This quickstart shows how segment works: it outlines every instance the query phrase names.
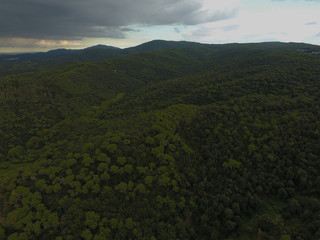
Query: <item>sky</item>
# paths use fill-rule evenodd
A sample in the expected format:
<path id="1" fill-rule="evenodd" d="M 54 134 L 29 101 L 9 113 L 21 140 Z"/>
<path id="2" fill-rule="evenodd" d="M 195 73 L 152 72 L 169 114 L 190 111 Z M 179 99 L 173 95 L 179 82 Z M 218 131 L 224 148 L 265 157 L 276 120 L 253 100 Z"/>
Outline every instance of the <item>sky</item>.
<path id="1" fill-rule="evenodd" d="M 217 44 L 236 42 L 240 43 L 273 41 L 290 42 L 302 42 L 320 45 L 320 0 L 0 0 L 0 53 L 13 52 L 27 52 L 46 51 L 59 48 L 78 49 L 100 44 L 124 48 L 138 45 L 145 42 L 157 39 L 181 41 L 180 40 Z"/>

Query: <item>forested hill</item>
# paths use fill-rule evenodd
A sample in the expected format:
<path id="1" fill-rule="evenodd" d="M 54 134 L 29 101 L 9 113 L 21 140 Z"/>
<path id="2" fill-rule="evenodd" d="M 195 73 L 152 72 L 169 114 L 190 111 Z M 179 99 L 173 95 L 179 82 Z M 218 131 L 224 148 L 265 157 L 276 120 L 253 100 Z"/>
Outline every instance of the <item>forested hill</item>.
<path id="1" fill-rule="evenodd" d="M 172 41 L 154 40 L 137 46 L 123 49 L 104 45 L 98 45 L 84 49 L 77 50 L 59 49 L 53 50 L 48 52 L 13 54 L 8 55 L 4 54 L 0 55 L 0 77 L 6 74 L 32 72 L 41 70 L 72 62 L 99 62 L 108 59 L 117 58 L 148 51 L 158 51 L 172 49 L 178 49 L 196 47 L 208 47 L 212 48 L 216 47 L 221 50 L 226 49 L 233 50 L 232 46 L 236 46 L 239 44 L 216 45 L 200 44 L 200 43 L 181 41 Z M 262 43 L 264 48 L 273 49 L 301 50 L 302 51 L 311 52 L 319 49 L 317 46 L 295 43 L 286 44 L 282 43 Z M 243 48 L 247 44 L 241 44 Z M 248 47 L 253 46 L 251 43 Z M 262 44 L 256 44 L 259 46 Z"/>
<path id="2" fill-rule="evenodd" d="M 159 50 L 183 48 L 195 46 L 204 46 L 204 44 L 183 41 L 179 42 L 158 40 L 154 40 L 134 47 L 123 49 L 102 45 L 98 45 L 84 49 L 76 50 L 58 49 L 47 52 L 31 53 L 0 55 L 0 77 L 5 74 L 26 72 L 42 70 L 45 68 L 51 67 L 72 62 L 99 62 L 108 59 L 120 57 L 142 52 Z"/>
<path id="3" fill-rule="evenodd" d="M 154 41 L 133 48 L 123 49 L 102 46 L 71 52 L 64 50 L 54 51 L 29 60 L 0 60 L 0 239 L 87 239 L 152 239 L 165 240 L 169 239 L 286 240 L 320 240 L 320 47 L 299 43 L 270 43 L 213 45 L 183 42 Z"/>

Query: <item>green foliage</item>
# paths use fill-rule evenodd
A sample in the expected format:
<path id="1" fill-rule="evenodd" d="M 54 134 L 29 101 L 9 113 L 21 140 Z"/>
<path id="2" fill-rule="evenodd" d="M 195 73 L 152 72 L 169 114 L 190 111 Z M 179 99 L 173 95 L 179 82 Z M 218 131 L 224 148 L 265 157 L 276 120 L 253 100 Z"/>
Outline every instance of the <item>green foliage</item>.
<path id="1" fill-rule="evenodd" d="M 6 235 L 5 231 L 1 226 L 0 228 L 0 238 L 1 240 L 5 240 L 6 239 Z"/>
<path id="2" fill-rule="evenodd" d="M 90 211 L 86 213 L 85 218 L 86 218 L 85 223 L 89 228 L 93 230 L 97 228 L 100 218 L 100 216 L 94 212 L 92 211 Z"/>
<path id="3" fill-rule="evenodd" d="M 290 236 L 288 235 L 282 235 L 280 239 L 281 240 L 291 240 Z"/>
<path id="4" fill-rule="evenodd" d="M 20 146 L 17 146 L 13 148 L 8 151 L 8 155 L 7 153 L 9 159 L 14 162 L 18 162 L 22 161 L 25 155 L 25 151 L 23 147 L 19 145 Z"/>
<path id="5" fill-rule="evenodd" d="M 82 232 L 81 237 L 85 240 L 91 240 L 93 236 L 92 235 L 91 231 L 88 229 L 86 230 L 85 230 Z"/>
<path id="6" fill-rule="evenodd" d="M 320 138 L 319 57 L 310 53 L 318 47 L 309 45 L 273 43 L 257 44 L 202 45 L 185 43 L 185 47 L 154 52 L 146 52 L 96 63 L 70 63 L 23 74 L 28 66 L 16 65 L 20 72 L 0 72 L 0 135 L 0 239 L 238 239 L 320 239 L 318 216 L 320 212 L 319 143 Z M 153 42 L 151 47 L 156 49 L 159 42 Z M 307 52 L 296 51 L 305 48 Z"/>

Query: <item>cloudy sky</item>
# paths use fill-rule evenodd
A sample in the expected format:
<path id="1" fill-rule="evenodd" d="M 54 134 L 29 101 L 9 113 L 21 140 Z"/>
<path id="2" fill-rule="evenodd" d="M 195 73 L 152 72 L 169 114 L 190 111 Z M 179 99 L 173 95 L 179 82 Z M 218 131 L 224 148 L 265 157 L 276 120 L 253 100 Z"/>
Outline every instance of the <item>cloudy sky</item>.
<path id="1" fill-rule="evenodd" d="M 112 45 L 122 48 L 132 46 L 155 39 L 196 41 L 206 43 L 255 42 L 271 41 L 298 42 L 305 42 L 320 45 L 320 0 L 169 0 L 0 0 L 0 52 L 45 51 L 58 48 L 82 48 L 98 44 Z"/>

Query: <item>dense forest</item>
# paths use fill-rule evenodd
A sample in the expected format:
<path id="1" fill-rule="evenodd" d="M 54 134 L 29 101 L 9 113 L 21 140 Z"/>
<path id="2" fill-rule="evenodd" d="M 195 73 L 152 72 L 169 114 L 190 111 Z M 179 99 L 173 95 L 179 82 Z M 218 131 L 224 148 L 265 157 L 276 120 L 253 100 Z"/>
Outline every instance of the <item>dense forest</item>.
<path id="1" fill-rule="evenodd" d="M 45 53 L 0 57 L 0 239 L 16 240 L 41 239 L 68 240 L 140 239 L 157 240 L 177 239 L 276 240 L 319 240 L 320 234 L 320 46 L 295 43 L 271 43 L 214 45 L 182 42 L 153 41 L 133 48 L 126 49 L 98 46 L 79 51 L 58 50 Z"/>

